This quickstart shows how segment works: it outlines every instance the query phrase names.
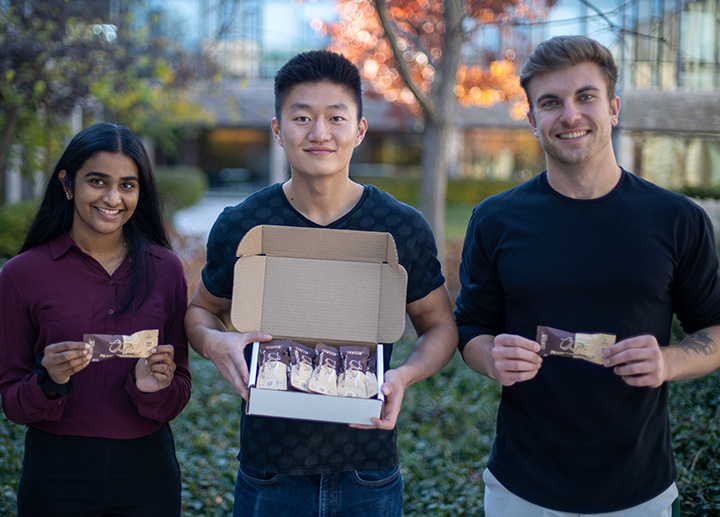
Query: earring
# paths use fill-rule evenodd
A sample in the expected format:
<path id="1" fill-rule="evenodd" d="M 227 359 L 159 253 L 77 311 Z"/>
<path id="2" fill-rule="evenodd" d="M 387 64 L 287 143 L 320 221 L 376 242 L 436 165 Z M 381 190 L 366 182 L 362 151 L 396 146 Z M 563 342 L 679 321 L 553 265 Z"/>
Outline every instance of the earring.
<path id="1" fill-rule="evenodd" d="M 69 191 L 65 190 L 64 193 L 65 191 L 65 195 L 68 201 L 69 200 L 71 199 L 71 195 Z"/>

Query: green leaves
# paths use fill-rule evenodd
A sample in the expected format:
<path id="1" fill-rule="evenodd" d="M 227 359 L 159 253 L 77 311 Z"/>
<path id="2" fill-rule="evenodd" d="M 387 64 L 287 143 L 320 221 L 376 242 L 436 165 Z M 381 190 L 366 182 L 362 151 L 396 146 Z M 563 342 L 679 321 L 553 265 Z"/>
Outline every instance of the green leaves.
<path id="1" fill-rule="evenodd" d="M 405 488 L 405 516 L 410 517 L 483 516 L 484 489 L 482 475 L 494 441 L 495 418 L 501 389 L 499 385 L 470 370 L 457 354 L 448 366 L 437 374 L 412 386 L 406 391 L 403 411 L 400 416 L 398 445 Z M 228 516 L 232 514 L 234 480 L 236 475 L 240 414 L 240 397 L 218 372 L 212 363 L 192 352 L 193 393 L 189 405 L 172 424 L 183 480 L 183 515 L 187 517 Z M 671 384 L 671 411 L 676 459 L 680 470 L 679 485 L 683 515 L 714 516 L 720 509 L 720 417 L 720 373 L 716 372 L 703 379 Z M 0 421 L 0 515 L 15 516 L 15 493 L 20 472 L 25 430 L 1 416 Z M 397 363 L 408 354 L 413 341 L 406 338 L 397 344 L 393 354 Z"/>
<path id="2" fill-rule="evenodd" d="M 2 178 L 14 147 L 28 148 L 18 166 L 25 175 L 50 168 L 60 151 L 46 142 L 69 140 L 68 127 L 57 123 L 79 106 L 85 107 L 85 126 L 97 118 L 123 124 L 142 136 L 150 139 L 168 155 L 177 150 L 178 141 L 175 129 L 186 126 L 202 126 L 213 121 L 198 103 L 188 101 L 188 92 L 196 80 L 217 76 L 218 66 L 203 54 L 187 51 L 167 38 L 157 36 L 148 27 L 149 21 L 132 20 L 129 7 L 134 2 L 125 2 L 112 24 L 107 23 L 108 11 L 105 3 L 90 4 L 63 0 L 38 0 L 34 2 L 12 2 L 0 10 L 0 78 L 0 132 L 0 198 L 4 198 Z M 43 142 L 38 145 L 27 129 L 39 124 L 43 127 Z M 32 155 L 42 156 L 43 163 L 24 160 Z M 29 126 L 21 119 L 32 119 Z"/>

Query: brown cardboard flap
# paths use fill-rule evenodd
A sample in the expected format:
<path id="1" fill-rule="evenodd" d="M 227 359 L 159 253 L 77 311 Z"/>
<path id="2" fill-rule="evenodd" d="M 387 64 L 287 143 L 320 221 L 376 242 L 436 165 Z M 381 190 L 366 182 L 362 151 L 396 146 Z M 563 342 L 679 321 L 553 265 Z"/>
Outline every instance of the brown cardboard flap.
<path id="1" fill-rule="evenodd" d="M 260 225 L 249 230 L 238 246 L 236 254 L 239 257 L 262 254 L 270 256 L 276 256 L 328 260 L 349 260 L 357 262 L 385 262 L 396 269 L 398 265 L 397 251 L 394 240 L 389 233 L 346 230 Z"/>
<path id="2" fill-rule="evenodd" d="M 234 327 L 241 332 L 262 331 L 279 338 L 285 338 L 372 343 L 393 342 L 400 338 L 404 330 L 407 274 L 402 266 L 386 263 L 385 259 L 392 256 L 397 263 L 396 249 L 391 234 L 306 228 L 262 226 L 252 229 L 238 247 L 239 258 L 236 264 L 231 317 Z M 323 256 L 326 251 L 332 258 Z"/>

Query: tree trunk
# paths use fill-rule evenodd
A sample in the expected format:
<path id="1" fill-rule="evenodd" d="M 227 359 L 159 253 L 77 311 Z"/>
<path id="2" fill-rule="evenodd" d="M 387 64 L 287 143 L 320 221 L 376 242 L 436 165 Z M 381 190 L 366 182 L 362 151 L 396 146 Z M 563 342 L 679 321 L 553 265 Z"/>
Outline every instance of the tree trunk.
<path id="1" fill-rule="evenodd" d="M 5 204 L 7 189 L 7 180 L 6 176 L 9 151 L 18 116 L 18 109 L 11 105 L 6 112 L 6 122 L 2 131 L 2 135 L 0 139 L 0 205 Z"/>
<path id="2" fill-rule="evenodd" d="M 425 126 L 423 138 L 423 152 L 421 162 L 422 170 L 420 208 L 434 232 L 440 260 L 444 264 L 445 230 L 445 213 L 448 167 L 448 160 L 450 128 L 453 126 L 457 104 L 455 89 L 463 39 L 463 23 L 465 0 L 445 0 L 445 21 L 446 29 L 442 60 L 437 69 L 432 91 L 433 111 L 424 111 L 425 119 Z"/>
<path id="3" fill-rule="evenodd" d="M 420 208 L 434 233 L 438 249 L 439 258 L 444 264 L 445 220 L 445 202 L 447 187 L 447 157 L 449 137 L 449 127 L 445 121 L 436 121 L 428 120 L 423 133 L 423 151 L 421 161 L 422 174 L 421 179 Z"/>

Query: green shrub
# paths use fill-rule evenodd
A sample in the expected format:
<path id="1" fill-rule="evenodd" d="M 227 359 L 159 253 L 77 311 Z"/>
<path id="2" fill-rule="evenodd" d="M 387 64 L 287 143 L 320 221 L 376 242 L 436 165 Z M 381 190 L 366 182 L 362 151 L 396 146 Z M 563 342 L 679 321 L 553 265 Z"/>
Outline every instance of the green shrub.
<path id="1" fill-rule="evenodd" d="M 720 514 L 720 449 L 720 370 L 705 377 L 687 382 L 670 383 L 670 412 L 675 458 L 679 470 L 678 485 L 682 515 L 705 516 L 714 516 Z"/>
<path id="2" fill-rule="evenodd" d="M 500 385 L 470 370 L 456 354 L 450 364 L 440 372 L 412 386 L 406 391 L 398 425 L 398 445 L 405 488 L 405 516 L 410 517 L 430 516 L 437 517 L 481 516 L 484 493 L 482 473 L 489 457 L 494 437 L 496 412 L 501 390 Z M 190 357 L 193 380 L 193 395 L 186 409 L 172 424 L 183 480 L 183 516 L 188 517 L 232 515 L 233 491 L 237 462 L 240 401 L 229 382 L 224 380 L 212 363 L 191 352 Z M 680 474 L 678 481 L 683 516 L 718 516 L 720 509 L 720 442 L 720 371 L 698 380 L 670 383 L 670 416 L 673 427 L 673 446 Z M 9 421 L 0 412 L 0 515 L 15 516 L 15 493 L 21 468 L 25 428 Z M 412 340 L 404 339 L 395 346 L 393 367 L 408 354 L 412 346 Z"/>
<path id="3" fill-rule="evenodd" d="M 446 199 L 447 203 L 470 204 L 477 204 L 484 199 L 491 196 L 510 189 L 517 185 L 516 182 L 497 180 L 454 179 L 448 181 L 448 189 Z"/>
<path id="4" fill-rule="evenodd" d="M 391 195 L 400 201 L 414 206 L 418 206 L 420 188 L 419 187 L 419 179 L 415 178 L 403 178 L 385 177 L 381 176 L 377 177 L 361 176 L 363 177 L 353 178 L 354 180 L 364 184 L 370 184 L 375 186 Z"/>
<path id="5" fill-rule="evenodd" d="M 514 187 L 516 183 L 508 181 L 492 180 L 463 179 L 448 179 L 446 202 L 450 204 L 476 204 L 488 197 Z M 362 183 L 374 185 L 388 193 L 400 201 L 418 207 L 420 194 L 420 180 L 416 178 L 368 177 L 353 178 Z"/>
<path id="6" fill-rule="evenodd" d="M 720 199 L 720 186 L 685 186 L 677 190 L 678 192 L 695 199 Z"/>
<path id="7" fill-rule="evenodd" d="M 16 255 L 20 249 L 39 205 L 39 200 L 32 200 L 13 204 L 0 206 L 0 263 Z"/>
<path id="8" fill-rule="evenodd" d="M 177 211 L 195 204 L 202 196 L 207 189 L 208 185 L 207 177 L 201 169 L 191 166 L 160 166 L 155 169 L 155 173 L 165 208 L 166 214 L 170 217 Z"/>

